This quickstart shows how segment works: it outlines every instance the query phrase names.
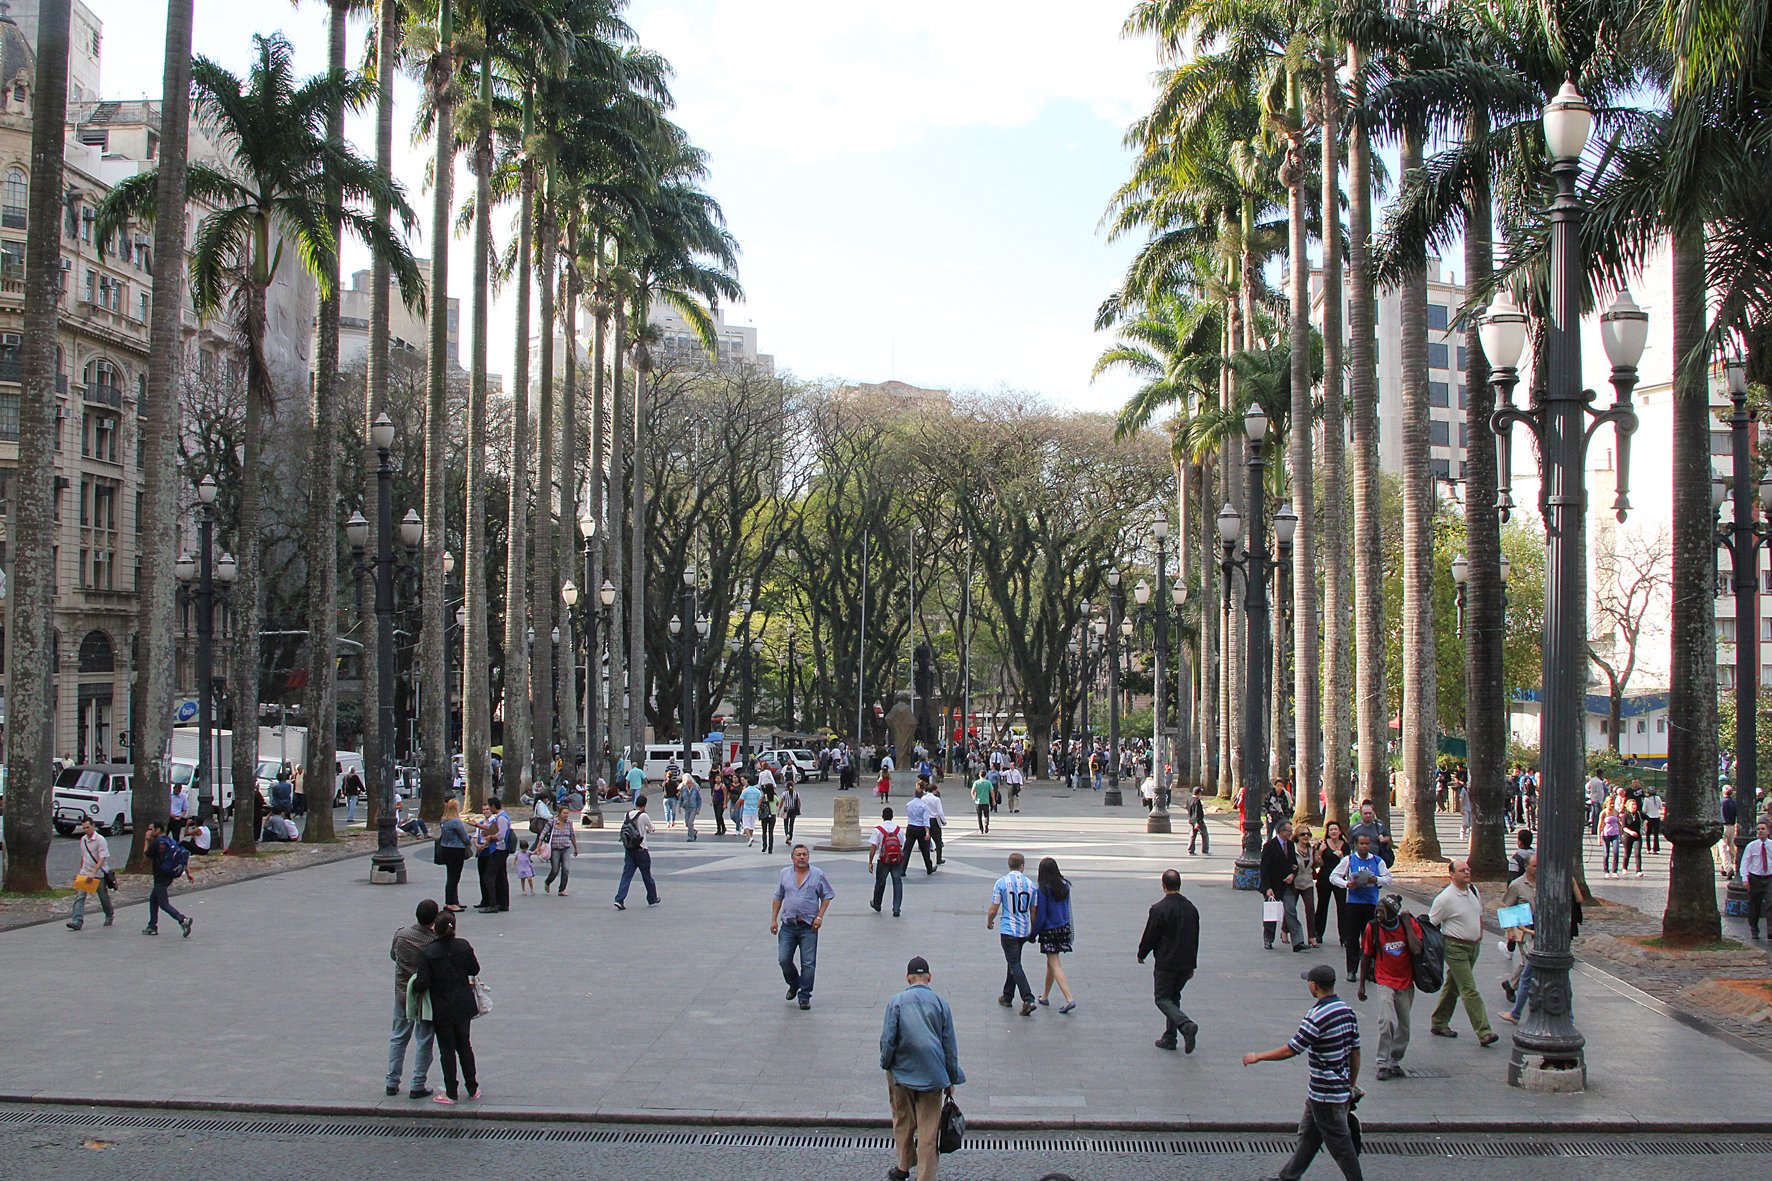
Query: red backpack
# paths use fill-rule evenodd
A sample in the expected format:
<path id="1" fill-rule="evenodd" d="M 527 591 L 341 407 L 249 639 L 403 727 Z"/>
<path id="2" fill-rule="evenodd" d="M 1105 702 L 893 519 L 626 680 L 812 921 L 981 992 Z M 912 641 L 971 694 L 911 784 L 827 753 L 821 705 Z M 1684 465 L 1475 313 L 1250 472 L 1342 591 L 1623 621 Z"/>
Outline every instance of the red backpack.
<path id="1" fill-rule="evenodd" d="M 902 830 L 895 826 L 879 825 L 877 829 L 881 835 L 880 848 L 880 861 L 887 865 L 893 865 L 903 861 L 903 851 Z"/>

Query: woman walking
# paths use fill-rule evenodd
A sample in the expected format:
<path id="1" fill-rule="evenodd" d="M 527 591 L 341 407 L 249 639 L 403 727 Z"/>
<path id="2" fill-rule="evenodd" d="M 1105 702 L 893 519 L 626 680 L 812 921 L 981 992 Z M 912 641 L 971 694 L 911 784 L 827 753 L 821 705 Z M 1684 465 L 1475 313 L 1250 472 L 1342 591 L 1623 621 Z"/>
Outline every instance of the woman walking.
<path id="1" fill-rule="evenodd" d="M 461 818 L 460 802 L 451 797 L 445 804 L 435 850 L 435 860 L 446 868 L 445 909 L 458 913 L 466 909 L 459 901 L 459 884 L 463 867 L 473 845 L 473 836 Z"/>
<path id="2" fill-rule="evenodd" d="M 766 853 L 772 853 L 774 848 L 774 833 L 776 821 L 777 802 L 774 784 L 767 784 L 762 788 L 758 811 L 758 817 L 761 823 L 763 836 L 762 851 Z"/>
<path id="3" fill-rule="evenodd" d="M 567 861 L 568 848 L 574 858 L 579 852 L 570 812 L 561 809 L 556 815 L 537 843 L 547 848 L 550 861 L 549 872 L 544 882 L 544 893 L 549 892 L 557 875 L 560 884 L 559 897 L 566 897 L 569 872 Z"/>
<path id="4" fill-rule="evenodd" d="M 876 787 L 877 799 L 883 803 L 888 801 L 891 783 L 891 771 L 890 767 L 882 765 Z"/>
<path id="5" fill-rule="evenodd" d="M 1622 862 L 1619 868 L 1619 877 L 1629 871 L 1634 853 L 1636 861 L 1636 877 L 1644 877 L 1642 868 L 1643 818 L 1638 800 L 1634 798 L 1627 798 L 1620 820 L 1623 840 L 1623 851 Z"/>
<path id="6" fill-rule="evenodd" d="M 1062 956 L 1072 951 L 1074 936 L 1070 883 L 1061 874 L 1055 859 L 1047 857 L 1040 862 L 1037 872 L 1038 893 L 1034 918 L 1035 934 L 1047 964 L 1043 989 L 1037 1000 L 1040 1005 L 1047 1005 L 1052 987 L 1056 984 L 1064 1000 L 1058 1011 L 1062 1014 L 1071 1013 L 1077 1006 L 1061 962 Z"/>
<path id="7" fill-rule="evenodd" d="M 445 1081 L 445 1093 L 434 1096 L 436 1104 L 454 1104 L 458 1097 L 458 1068 L 470 1100 L 481 1099 L 474 1053 L 471 1045 L 470 1026 L 478 1012 L 472 983 L 480 968 L 471 945 L 456 936 L 456 918 L 452 911 L 439 915 L 433 927 L 435 941 L 425 946 L 414 978 L 418 989 L 429 993 L 432 1007 L 432 1023 Z"/>
<path id="8" fill-rule="evenodd" d="M 1328 821 L 1323 840 L 1316 845 L 1312 875 L 1315 882 L 1315 923 L 1319 944 L 1327 926 L 1330 904 L 1334 901 L 1339 941 L 1345 945 L 1346 939 L 1343 915 L 1345 911 L 1346 895 L 1345 888 L 1334 885 L 1329 877 L 1349 851 L 1343 825 L 1338 821 Z"/>
<path id="9" fill-rule="evenodd" d="M 1316 852 L 1310 828 L 1306 825 L 1299 825 L 1295 832 L 1294 841 L 1295 875 L 1294 880 L 1299 896 L 1299 905 L 1306 931 L 1308 946 L 1321 946 L 1322 927 L 1316 922 L 1316 883 L 1314 875 Z"/>
<path id="10" fill-rule="evenodd" d="M 1608 879 L 1620 876 L 1619 849 L 1623 826 L 1614 799 L 1609 797 L 1603 806 L 1597 829 L 1603 845 L 1603 876 Z"/>

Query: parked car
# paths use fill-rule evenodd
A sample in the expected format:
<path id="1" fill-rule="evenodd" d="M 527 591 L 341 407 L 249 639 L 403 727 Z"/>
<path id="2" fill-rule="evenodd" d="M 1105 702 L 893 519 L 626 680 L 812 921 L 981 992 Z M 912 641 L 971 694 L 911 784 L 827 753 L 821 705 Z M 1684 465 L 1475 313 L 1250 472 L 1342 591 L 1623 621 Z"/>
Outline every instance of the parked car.
<path id="1" fill-rule="evenodd" d="M 56 831 L 64 836 L 72 836 L 83 819 L 91 818 L 100 831 L 107 835 L 129 831 L 132 802 L 132 767 L 128 764 L 87 764 L 64 767 L 56 777 L 52 795 L 52 822 Z"/>

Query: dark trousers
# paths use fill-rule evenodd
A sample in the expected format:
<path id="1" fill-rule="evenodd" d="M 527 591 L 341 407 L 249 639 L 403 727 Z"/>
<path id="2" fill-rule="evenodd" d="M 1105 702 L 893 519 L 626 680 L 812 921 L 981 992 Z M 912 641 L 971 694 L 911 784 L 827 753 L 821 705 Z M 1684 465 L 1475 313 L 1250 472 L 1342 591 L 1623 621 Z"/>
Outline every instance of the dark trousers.
<path id="1" fill-rule="evenodd" d="M 1346 892 L 1344 888 L 1321 884 L 1316 887 L 1315 912 L 1315 926 L 1319 940 L 1328 932 L 1327 922 L 1331 901 L 1335 904 L 1338 934 L 1342 941 L 1346 941 L 1345 928 Z"/>
<path id="2" fill-rule="evenodd" d="M 569 875 L 567 858 L 571 851 L 567 846 L 549 849 L 550 869 L 544 884 L 544 888 L 551 886 L 557 876 L 560 883 L 561 893 L 566 893 Z"/>
<path id="3" fill-rule="evenodd" d="M 659 900 L 657 888 L 650 870 L 650 852 L 645 847 L 624 850 L 624 865 L 615 899 L 619 903 L 625 902 L 632 879 L 637 870 L 647 891 L 647 900 L 649 904 L 656 904 Z"/>
<path id="4" fill-rule="evenodd" d="M 445 905 L 460 906 L 459 886 L 466 854 L 466 849 L 454 849 L 445 852 L 449 859 L 445 864 L 446 873 L 445 890 Z"/>
<path id="5" fill-rule="evenodd" d="M 1364 1181 L 1358 1156 L 1354 1147 L 1348 1121 L 1349 1107 L 1348 1103 L 1327 1103 L 1308 1099 L 1299 1126 L 1300 1144 L 1279 1174 L 1281 1181 L 1299 1181 L 1320 1150 L 1325 1148 L 1340 1167 L 1347 1181 Z"/>
<path id="6" fill-rule="evenodd" d="M 1302 945 L 1306 940 L 1297 915 L 1298 892 L 1289 886 L 1280 888 L 1276 896 L 1283 906 L 1283 923 L 1263 922 L 1264 944 L 1269 947 L 1273 945 L 1277 927 L 1282 928 L 1285 939 L 1295 947 Z"/>
<path id="7" fill-rule="evenodd" d="M 798 817 L 796 813 L 783 813 L 782 817 L 783 837 L 792 846 L 795 823 Z"/>
<path id="8" fill-rule="evenodd" d="M 724 835 L 726 831 L 725 807 L 722 801 L 716 800 L 713 809 L 713 817 L 715 824 L 715 835 Z"/>
<path id="9" fill-rule="evenodd" d="M 874 890 L 871 905 L 876 911 L 880 910 L 887 882 L 890 880 L 892 887 L 892 914 L 897 917 L 901 912 L 904 874 L 906 862 L 902 857 L 899 861 L 889 864 L 882 860 L 877 860 L 874 869 Z"/>
<path id="10" fill-rule="evenodd" d="M 1375 903 L 1357 903 L 1349 901 L 1343 904 L 1341 937 L 1345 946 L 1347 971 L 1351 976 L 1358 971 L 1361 955 L 1360 944 L 1364 930 L 1376 913 Z"/>
<path id="11" fill-rule="evenodd" d="M 1645 839 L 1648 843 L 1649 851 L 1659 853 L 1661 848 L 1662 817 L 1647 817 L 1645 821 Z"/>
<path id="12" fill-rule="evenodd" d="M 509 882 L 506 865 L 509 854 L 505 852 L 490 852 L 477 857 L 481 899 L 478 905 L 483 908 L 495 908 L 502 911 L 509 911 Z"/>
<path id="13" fill-rule="evenodd" d="M 1765 915 L 1768 890 L 1772 885 L 1772 876 L 1751 875 L 1747 877 L 1748 892 L 1747 907 L 1747 920 L 1751 931 L 1756 937 L 1760 934 L 1762 917 Z"/>
<path id="14" fill-rule="evenodd" d="M 977 821 L 979 832 L 989 832 L 989 817 L 991 809 L 990 804 L 976 804 Z"/>
<path id="15" fill-rule="evenodd" d="M 1017 990 L 1024 1003 L 1033 1003 L 1034 995 L 1022 964 L 1022 956 L 1025 945 L 1024 939 L 1020 936 L 1000 935 L 1000 941 L 1006 962 L 1006 978 L 1001 994 L 1003 998 L 1010 998 Z"/>
<path id="16" fill-rule="evenodd" d="M 920 849 L 927 873 L 934 873 L 934 863 L 932 859 L 929 829 L 925 826 L 907 826 L 905 832 L 905 854 L 907 862 L 912 849 Z"/>
<path id="17" fill-rule="evenodd" d="M 1619 872 L 1629 870 L 1634 853 L 1637 871 L 1642 871 L 1642 838 L 1638 835 L 1626 832 L 1623 839 L 1623 859 Z"/>
<path id="18" fill-rule="evenodd" d="M 1179 1006 L 1179 1000 L 1182 990 L 1193 975 L 1193 971 L 1166 971 L 1159 968 L 1154 971 L 1154 996 L 1156 1006 L 1165 1018 L 1166 1024 L 1162 1039 L 1168 1046 L 1174 1046 L 1178 1035 L 1184 1027 L 1193 1024 L 1188 1016 Z"/>
<path id="19" fill-rule="evenodd" d="M 759 818 L 762 831 L 762 851 L 766 853 L 774 851 L 774 841 L 775 817 L 772 815 Z"/>
<path id="20" fill-rule="evenodd" d="M 1202 853 L 1209 854 L 1209 834 L 1203 819 L 1191 821 L 1189 851 L 1190 855 L 1195 853 L 1196 841 Z"/>
<path id="21" fill-rule="evenodd" d="M 937 865 L 945 863 L 943 832 L 944 825 L 933 817 L 929 826 L 929 832 L 935 848 Z"/>
<path id="22" fill-rule="evenodd" d="M 470 1037 L 471 1018 L 454 1025 L 438 1024 L 433 1025 L 447 1096 L 458 1099 L 458 1065 L 461 1081 L 470 1095 L 478 1091 L 476 1064 Z"/>
<path id="23" fill-rule="evenodd" d="M 172 905 L 169 899 L 169 889 L 172 881 L 156 873 L 149 897 L 149 917 L 147 925 L 148 929 L 157 929 L 159 912 L 163 911 L 170 917 L 182 925 L 188 919 Z"/>

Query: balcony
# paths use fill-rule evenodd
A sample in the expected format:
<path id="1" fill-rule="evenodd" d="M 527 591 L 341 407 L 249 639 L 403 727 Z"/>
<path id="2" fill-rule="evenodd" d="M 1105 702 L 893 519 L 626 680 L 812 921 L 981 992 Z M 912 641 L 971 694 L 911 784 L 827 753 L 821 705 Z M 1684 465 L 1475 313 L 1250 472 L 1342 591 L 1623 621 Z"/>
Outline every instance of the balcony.
<path id="1" fill-rule="evenodd" d="M 91 404 L 98 404 L 121 410 L 123 403 L 121 389 L 117 386 L 93 383 L 80 386 L 84 402 Z"/>

